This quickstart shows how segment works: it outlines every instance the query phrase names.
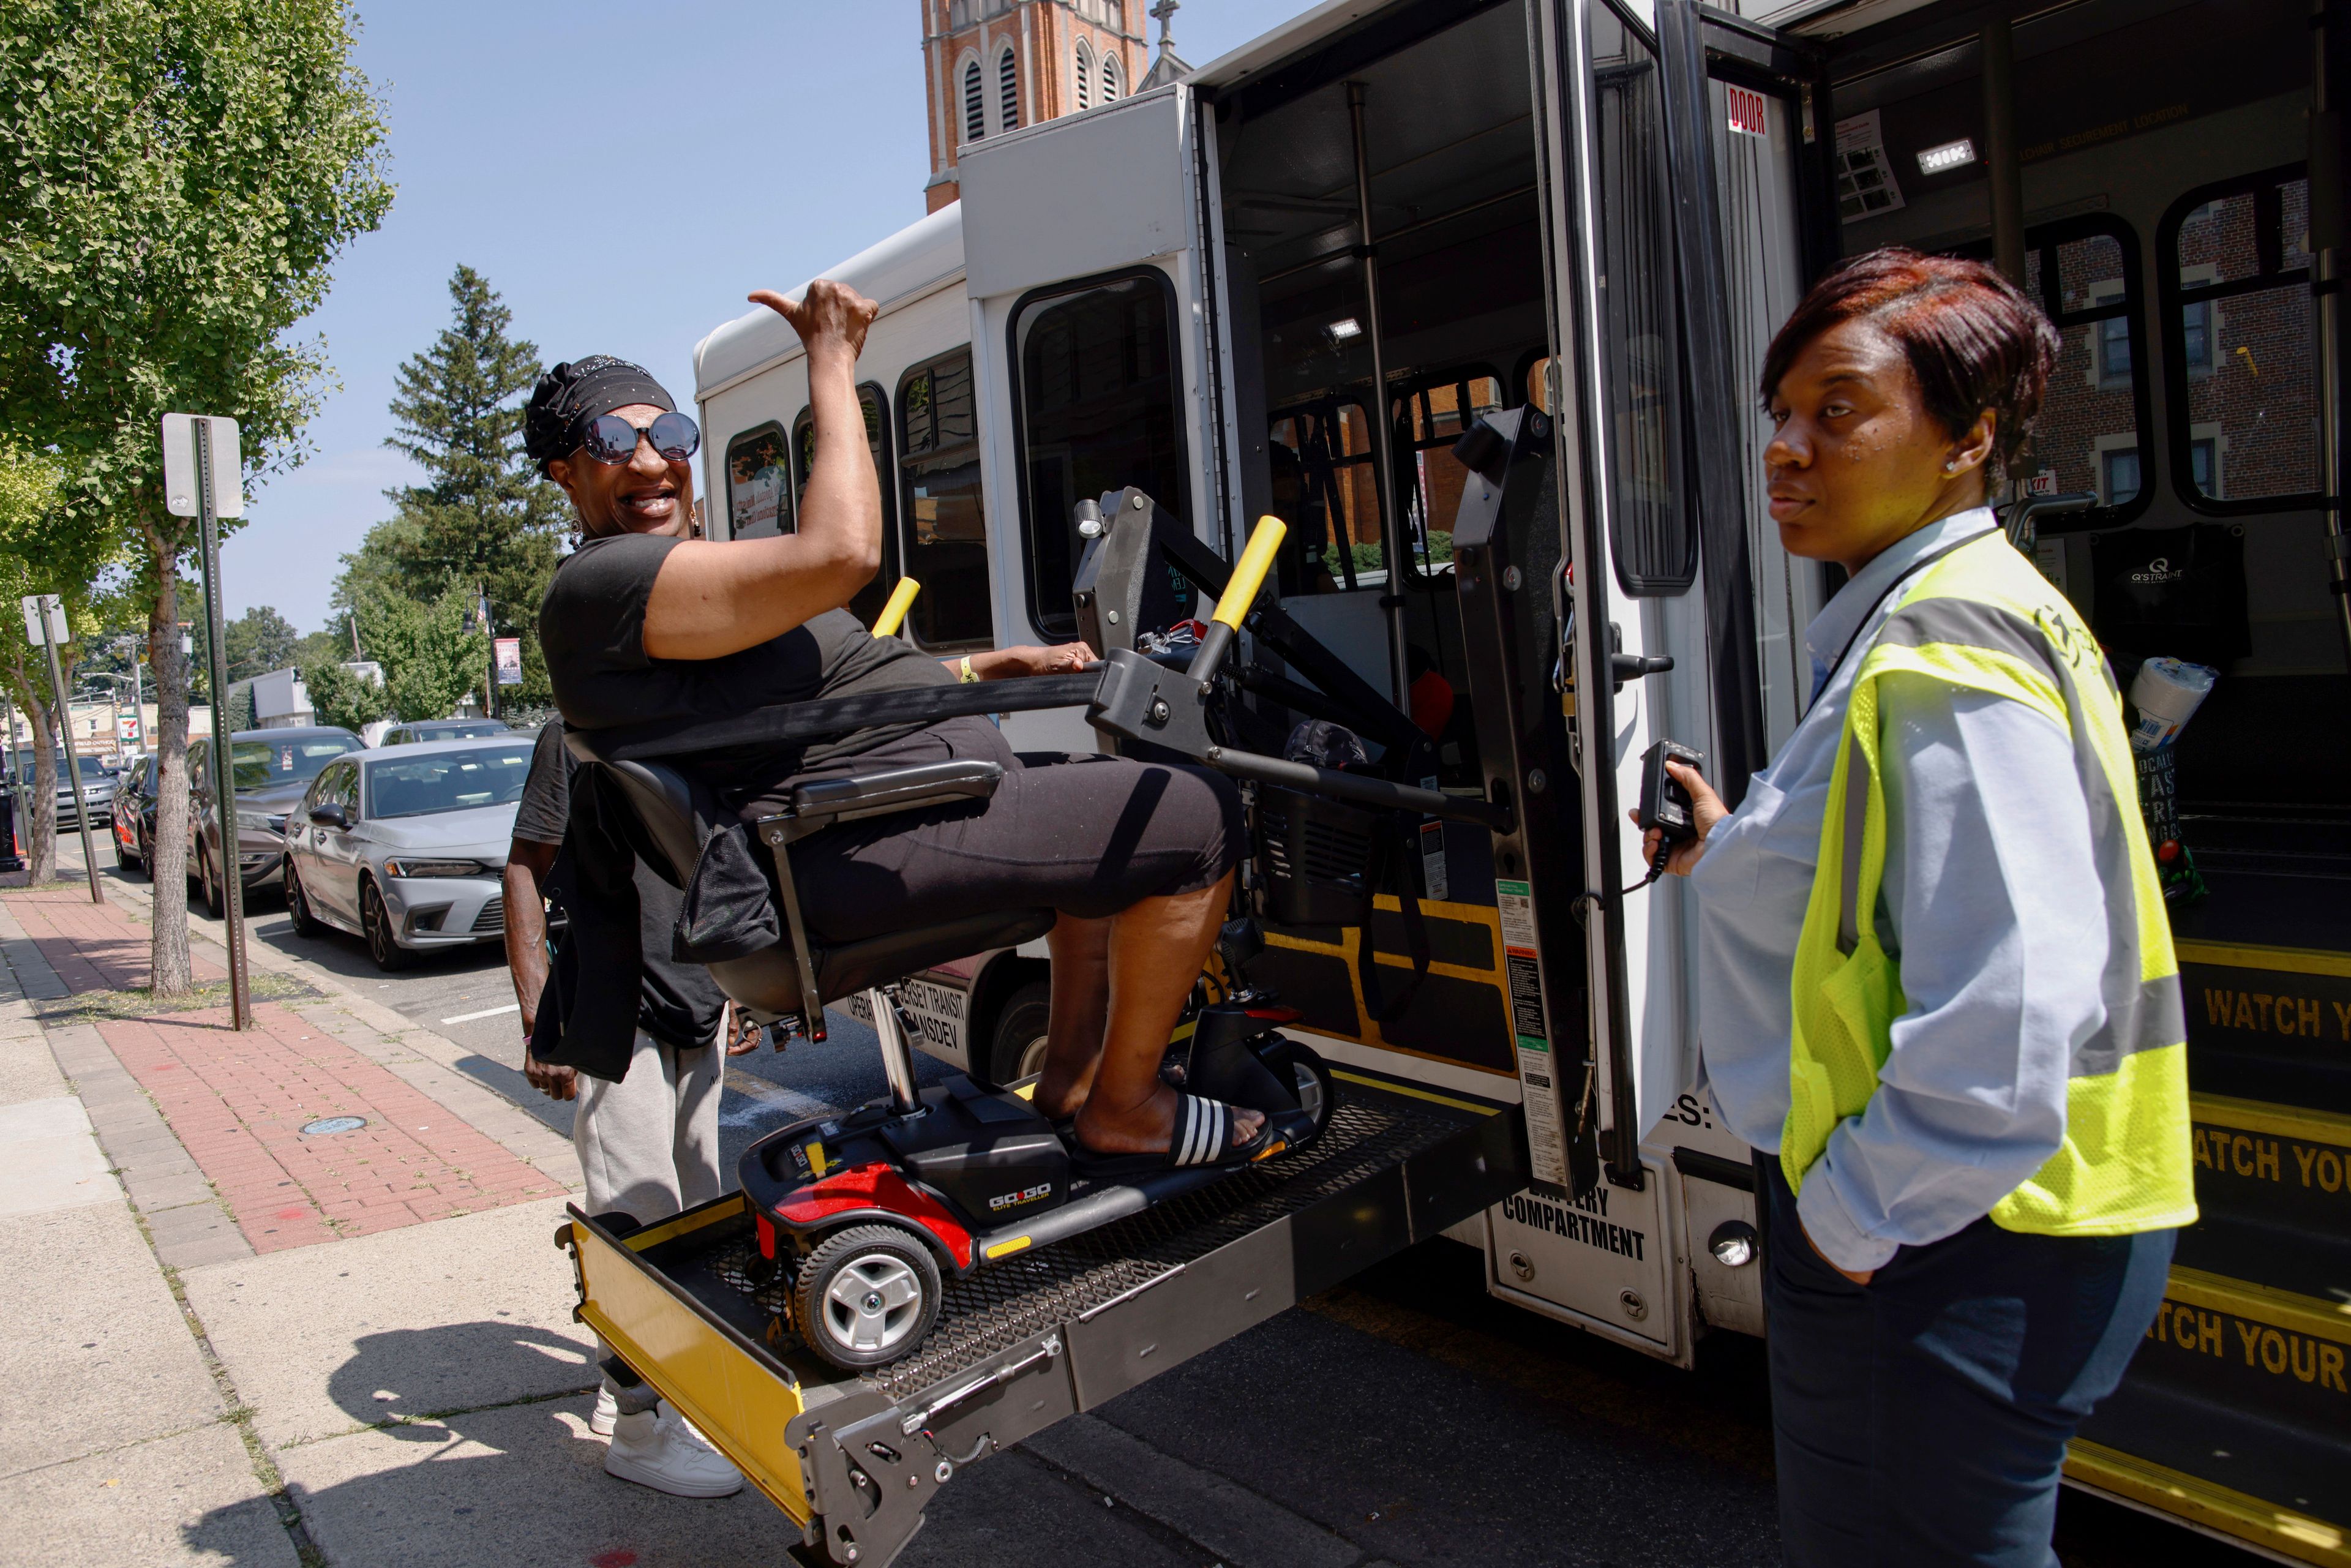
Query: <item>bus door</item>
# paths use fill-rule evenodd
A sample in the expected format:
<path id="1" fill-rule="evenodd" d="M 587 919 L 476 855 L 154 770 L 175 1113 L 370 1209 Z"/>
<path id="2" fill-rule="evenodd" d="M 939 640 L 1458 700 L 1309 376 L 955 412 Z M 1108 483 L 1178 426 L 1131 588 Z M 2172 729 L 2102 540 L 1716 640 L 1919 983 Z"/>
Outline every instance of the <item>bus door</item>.
<path id="1" fill-rule="evenodd" d="M 1238 517 L 1225 489 L 1227 353 L 1221 344 L 1201 182 L 1209 177 L 1196 147 L 1203 130 L 1191 89 L 1177 85 L 983 141 L 965 150 L 959 168 L 975 371 L 979 383 L 1000 642 L 1062 642 L 1078 635 L 1071 589 L 1082 546 L 1074 507 L 1130 486 L 1144 490 L 1228 560 Z M 1199 610 L 1192 585 L 1172 579 L 1161 607 L 1173 622 Z M 1091 734 L 1079 726 L 1069 748 L 1092 749 Z"/>

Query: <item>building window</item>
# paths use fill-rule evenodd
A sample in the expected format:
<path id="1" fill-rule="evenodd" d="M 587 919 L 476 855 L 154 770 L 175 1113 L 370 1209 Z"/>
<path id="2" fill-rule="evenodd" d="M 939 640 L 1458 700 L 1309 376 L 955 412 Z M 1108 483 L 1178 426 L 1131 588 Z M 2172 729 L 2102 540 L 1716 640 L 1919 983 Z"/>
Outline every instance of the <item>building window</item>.
<path id="1" fill-rule="evenodd" d="M 1023 541 L 1034 621 L 1049 638 L 1075 635 L 1071 582 L 1081 547 L 1073 512 L 1076 503 L 1134 485 L 1181 517 L 1188 515 L 1175 296 L 1164 274 L 1153 270 L 1024 299 L 1015 309 L 1011 331 L 1019 369 Z"/>
<path id="2" fill-rule="evenodd" d="M 988 646 L 993 641 L 988 561 L 972 359 L 967 347 L 911 369 L 899 386 L 898 414 L 903 571 L 922 585 L 906 623 L 914 641 L 926 649 L 942 652 Z"/>
<path id="3" fill-rule="evenodd" d="M 2118 385 L 2127 385 L 2133 371 L 2130 323 L 2126 317 L 2112 317 L 2095 326 L 2096 368 L 2100 387 L 2110 389 Z"/>
<path id="4" fill-rule="evenodd" d="M 1017 129 L 1021 123 L 1019 106 L 1019 84 L 1015 52 L 1008 46 L 998 57 L 998 108 L 999 129 L 1003 131 Z"/>
<path id="5" fill-rule="evenodd" d="M 726 470 L 729 537 L 737 539 L 771 537 L 794 531 L 794 495 L 789 482 L 790 467 L 785 433 L 780 425 L 771 421 L 732 438 L 726 449 Z"/>
<path id="6" fill-rule="evenodd" d="M 886 395 L 880 385 L 867 382 L 857 388 L 869 450 L 875 466 L 882 501 L 882 559 L 875 576 L 845 607 L 870 627 L 878 617 L 901 573 L 899 543 L 896 535 L 895 486 L 892 482 L 888 447 L 889 429 Z M 795 459 L 796 479 L 792 493 L 796 503 L 803 499 L 812 476 L 815 448 L 812 412 L 805 406 L 794 421 L 791 448 Z"/>
<path id="7" fill-rule="evenodd" d="M 1453 445 L 1476 421 L 1502 408 L 1503 382 L 1489 366 L 1473 365 L 1419 375 L 1392 391 L 1392 408 L 1412 465 L 1398 486 L 1407 508 L 1405 533 L 1412 565 L 1423 577 L 1451 559 L 1452 529 L 1469 472 L 1452 454 Z"/>
<path id="8" fill-rule="evenodd" d="M 980 65 L 976 57 L 966 61 L 963 71 L 963 119 L 964 139 L 967 142 L 981 140 L 986 131 L 983 78 Z"/>
<path id="9" fill-rule="evenodd" d="M 2210 336 L 2213 306 L 2208 299 L 2183 306 L 2181 322 L 2182 341 L 2186 368 L 2191 376 L 2209 373 L 2212 368 Z"/>
<path id="10" fill-rule="evenodd" d="M 1102 62 L 1100 78 L 1101 87 L 1100 97 L 1102 102 L 1108 103 L 1123 96 L 1123 77 L 1117 59 L 1105 56 Z"/>
<path id="11" fill-rule="evenodd" d="M 1073 78 L 1075 89 L 1074 96 L 1077 110 L 1083 110 L 1090 106 L 1093 64 L 1093 56 L 1082 39 L 1075 47 Z"/>
<path id="12" fill-rule="evenodd" d="M 2168 209 L 2158 231 L 2158 277 L 2168 332 L 2165 354 L 2173 486 L 2189 507 L 2211 516 L 2304 511 L 2322 505 L 2319 335 L 2312 288 L 2310 182 L 2306 166 L 2294 163 L 2189 191 Z"/>
<path id="13" fill-rule="evenodd" d="M 2109 449 L 2103 453 L 2099 491 L 2101 505 L 2116 507 L 2137 497 L 2142 484 L 2139 453 L 2134 448 Z"/>

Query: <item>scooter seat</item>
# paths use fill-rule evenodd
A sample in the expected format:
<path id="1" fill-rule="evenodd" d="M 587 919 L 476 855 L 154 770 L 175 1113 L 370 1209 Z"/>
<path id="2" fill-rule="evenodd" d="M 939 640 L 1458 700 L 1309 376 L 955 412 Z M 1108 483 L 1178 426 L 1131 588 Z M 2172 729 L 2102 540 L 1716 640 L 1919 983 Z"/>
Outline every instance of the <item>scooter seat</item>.
<path id="1" fill-rule="evenodd" d="M 915 971 L 991 949 L 1013 946 L 1046 935 L 1058 918 L 1051 909 L 1017 909 L 987 912 L 945 924 L 913 928 L 860 941 L 828 945 L 810 936 L 810 954 L 820 989 L 819 1002 L 830 1002 L 869 988 L 888 984 Z M 789 942 L 781 942 L 742 958 L 710 964 L 710 973 L 729 998 L 758 1017 L 784 1017 L 801 1011 L 803 1001 L 797 967 Z"/>

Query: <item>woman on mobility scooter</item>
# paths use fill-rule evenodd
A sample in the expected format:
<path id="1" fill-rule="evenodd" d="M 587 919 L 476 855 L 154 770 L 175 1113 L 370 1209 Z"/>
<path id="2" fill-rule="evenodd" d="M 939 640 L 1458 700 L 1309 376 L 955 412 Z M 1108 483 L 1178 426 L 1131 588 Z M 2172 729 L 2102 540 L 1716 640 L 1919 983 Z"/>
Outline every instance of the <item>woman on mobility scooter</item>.
<path id="1" fill-rule="evenodd" d="M 1261 1113 L 1182 1093 L 1160 1080 L 1162 1052 L 1218 932 L 1246 840 L 1238 796 L 1228 779 L 1202 769 L 1109 758 L 1018 758 L 985 717 L 869 728 L 818 745 L 758 744 L 695 758 L 689 768 L 747 822 L 777 810 L 796 784 L 830 776 L 965 758 L 993 760 L 1007 770 L 992 797 L 839 827 L 794 847 L 791 864 L 804 906 L 825 939 L 846 942 L 1019 904 L 1054 909 L 1048 1055 L 1033 1104 L 1056 1123 L 1071 1117 L 1080 1170 L 1110 1176 L 1176 1166 L 1243 1165 L 1282 1147 Z M 896 637 L 873 637 L 843 608 L 879 569 L 882 507 L 853 371 L 877 306 L 844 286 L 820 279 L 798 303 L 768 289 L 749 296 L 790 321 L 807 347 L 816 455 L 795 534 L 726 543 L 695 538 L 691 459 L 700 433 L 643 370 L 602 357 L 557 366 L 538 386 L 527 413 L 527 452 L 574 503 L 584 538 L 559 568 L 541 610 L 540 638 L 558 705 L 574 732 L 677 717 L 721 719 L 770 705 L 1073 668 L 1092 656 L 1083 647 L 999 649 L 944 667 Z"/>

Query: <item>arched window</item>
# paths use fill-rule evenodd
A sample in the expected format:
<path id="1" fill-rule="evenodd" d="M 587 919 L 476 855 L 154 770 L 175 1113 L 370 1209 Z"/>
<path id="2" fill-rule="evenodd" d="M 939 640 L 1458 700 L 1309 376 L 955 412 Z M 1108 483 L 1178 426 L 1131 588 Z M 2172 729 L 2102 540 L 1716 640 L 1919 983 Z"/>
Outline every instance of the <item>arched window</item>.
<path id="1" fill-rule="evenodd" d="M 1073 74 L 1075 88 L 1075 106 L 1081 111 L 1090 106 L 1092 81 L 1093 57 L 1084 40 L 1080 40 L 1075 47 L 1075 63 Z"/>
<path id="2" fill-rule="evenodd" d="M 986 130 L 983 78 L 980 63 L 976 57 L 966 60 L 962 74 L 964 141 L 976 141 L 983 137 Z"/>
<path id="3" fill-rule="evenodd" d="M 1123 96 L 1123 79 L 1118 62 L 1114 57 L 1106 56 L 1101 63 L 1101 100 L 1106 104 Z"/>
<path id="4" fill-rule="evenodd" d="M 1000 130 L 1008 131 L 1018 128 L 1021 122 L 1019 109 L 1019 84 L 1015 52 L 1008 46 L 998 57 L 998 74 Z"/>

